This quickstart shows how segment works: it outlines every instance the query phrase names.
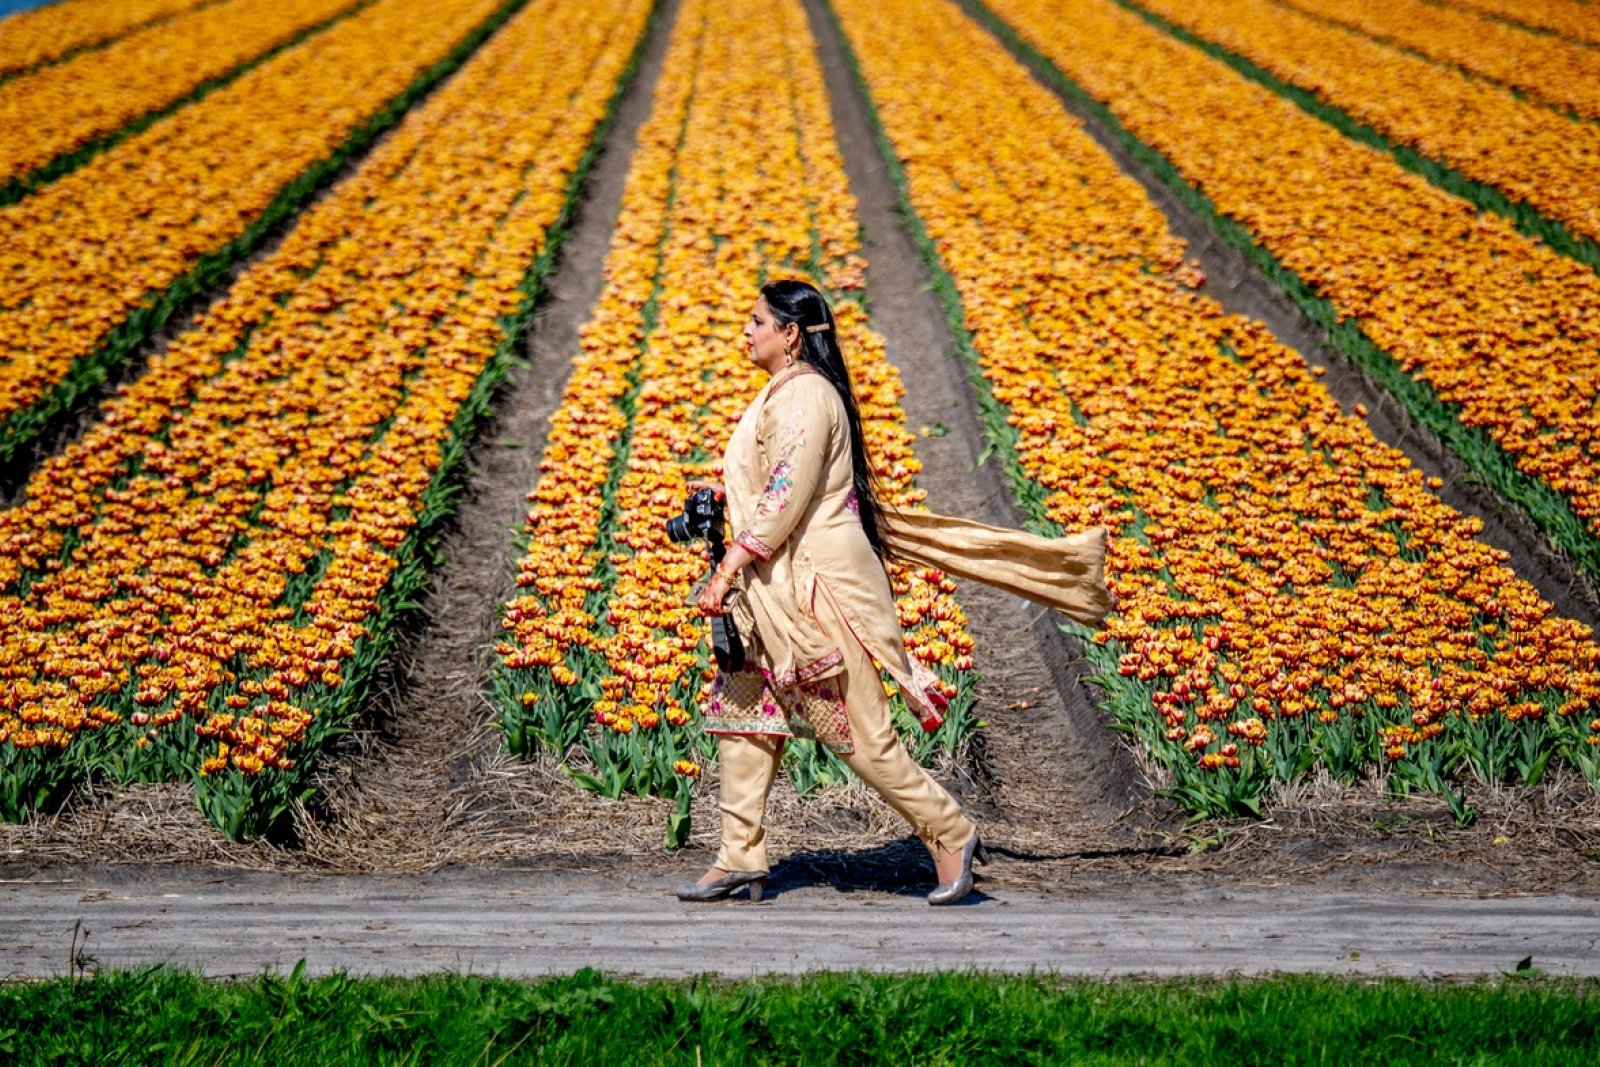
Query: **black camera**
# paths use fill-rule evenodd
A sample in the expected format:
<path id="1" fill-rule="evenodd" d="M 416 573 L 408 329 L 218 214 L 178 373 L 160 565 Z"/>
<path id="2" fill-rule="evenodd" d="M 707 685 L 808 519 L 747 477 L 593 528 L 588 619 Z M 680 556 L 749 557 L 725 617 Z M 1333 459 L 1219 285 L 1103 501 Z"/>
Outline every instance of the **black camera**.
<path id="1" fill-rule="evenodd" d="M 668 538 L 675 543 L 682 543 L 697 539 L 705 539 L 711 547 L 715 563 L 719 562 L 723 551 L 724 508 L 711 488 L 701 488 L 687 498 L 683 514 L 668 520 L 665 527 Z"/>
<path id="2" fill-rule="evenodd" d="M 668 520 L 665 529 L 670 541 L 681 543 L 704 538 L 710 550 L 713 570 L 721 564 L 725 553 L 724 537 L 725 521 L 723 503 L 710 488 L 701 488 L 687 497 L 683 514 Z M 722 615 L 711 618 L 713 653 L 720 670 L 728 672 L 742 670 L 745 663 L 744 644 L 730 615 Z"/>

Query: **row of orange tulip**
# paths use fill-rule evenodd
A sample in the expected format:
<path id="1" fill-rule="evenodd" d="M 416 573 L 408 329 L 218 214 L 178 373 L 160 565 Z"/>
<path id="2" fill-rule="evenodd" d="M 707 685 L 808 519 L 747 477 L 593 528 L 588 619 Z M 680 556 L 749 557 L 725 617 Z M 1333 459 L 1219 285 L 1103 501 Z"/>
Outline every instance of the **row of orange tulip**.
<path id="1" fill-rule="evenodd" d="M 1471 12 L 1454 11 L 1422 0 L 1279 0 L 1285 7 L 1297 9 L 1393 43 L 1527 94 L 1530 98 L 1588 119 L 1600 118 L 1600 53 L 1591 47 L 1523 29 Z"/>
<path id="2" fill-rule="evenodd" d="M 128 35 L 112 44 L 0 84 L 0 128 L 8 131 L 0 146 L 0 187 L 95 139 L 112 134 L 140 116 L 177 102 L 200 86 L 347 9 L 362 0 L 226 0 Z"/>
<path id="3" fill-rule="evenodd" d="M 1284 81 L 1305 88 L 1401 145 L 1409 146 L 1475 180 L 1498 188 L 1511 200 L 1525 202 L 1590 241 L 1600 241 L 1600 129 L 1532 104 L 1502 86 L 1463 77 L 1450 69 L 1348 30 L 1286 9 L 1270 0 L 1225 0 L 1199 5 L 1172 0 L 1140 0 L 1140 5 L 1203 38 L 1248 59 Z"/>
<path id="4" fill-rule="evenodd" d="M 1594 44 L 1600 44 L 1600 7 L 1583 0 L 1450 0 L 1452 6 L 1462 8 L 1527 27 Z"/>
<path id="5" fill-rule="evenodd" d="M 1230 314 L 1189 288 L 1202 282 L 1144 193 L 999 43 L 944 0 L 899 0 L 885 18 L 842 3 L 839 11 L 887 135 L 903 163 L 907 196 L 955 286 L 980 367 L 1016 435 L 1015 460 L 1046 491 L 1046 515 L 1066 529 L 1106 521 L 1118 529 L 1108 565 L 1119 608 L 1098 640 L 1115 709 L 1172 774 L 1179 794 L 1206 811 L 1256 804 L 1268 777 L 1291 777 L 1310 755 L 1331 763 L 1343 742 L 1371 755 L 1384 725 L 1413 725 L 1424 748 L 1455 713 L 1547 719 L 1566 729 L 1568 749 L 1585 759 L 1600 737 L 1600 652 L 1585 626 L 1560 617 L 1505 566 L 1506 556 L 1472 539 L 1479 526 L 1436 499 L 1403 455 L 1375 441 L 1359 416 L 1346 415 L 1297 356 L 1255 322 Z M 1032 12 L 1050 38 L 1087 50 L 1089 32 L 1057 36 L 1043 12 Z M 1171 64 L 1149 51 L 1142 70 L 1151 82 Z"/>
<path id="6" fill-rule="evenodd" d="M 1271 91 L 1107 0 L 994 0 L 993 9 L 1095 99 L 1100 100 L 1133 136 L 1163 155 L 1187 182 L 1205 192 L 1221 214 L 1233 219 L 1407 372 L 1425 381 L 1445 404 L 1459 405 L 1459 422 L 1487 434 L 1522 472 L 1563 496 L 1592 537 L 1600 531 L 1600 281 L 1593 270 L 1519 234 L 1509 222 L 1441 191 L 1379 151 L 1351 141 Z"/>
<path id="7" fill-rule="evenodd" d="M 0 77 L 39 66 L 78 50 L 94 46 L 134 31 L 148 24 L 214 1 L 210 0 L 124 0 L 118 3 L 98 3 L 91 0 L 66 0 L 33 10 L 16 13 L 0 21 Z"/>
<path id="8" fill-rule="evenodd" d="M 918 468 L 898 404 L 903 389 L 855 294 L 862 282 L 855 216 L 804 14 L 797 3 L 704 2 L 685 4 L 631 174 L 599 304 L 583 335 L 583 351 L 553 425 L 525 529 L 528 547 L 518 567 L 525 593 L 507 605 L 501 656 L 511 673 L 505 715 L 516 749 L 529 746 L 518 724 L 531 718 L 541 742 L 558 747 L 582 738 L 598 766 L 603 788 L 667 788 L 675 759 L 696 748 L 693 717 L 705 675 L 704 624 L 687 599 L 706 565 L 698 548 L 672 544 L 664 524 L 683 509 L 687 480 L 718 480 L 721 448 L 764 377 L 746 357 L 741 332 L 763 278 L 805 275 L 833 293 L 840 341 L 852 366 L 870 451 L 892 499 L 910 505 L 920 498 L 911 481 Z M 900 571 L 895 582 L 910 647 L 953 680 L 971 670 L 971 641 L 945 579 L 935 572 Z M 641 752 L 657 767 L 653 783 L 607 776 L 609 762 L 632 763 Z"/>
<path id="9" fill-rule="evenodd" d="M 576 172 L 643 36 L 648 0 L 554 0 L 526 8 L 297 225 L 273 254 L 252 267 L 113 400 L 81 441 L 39 466 L 22 503 L 0 516 L 0 744 L 95 772 L 114 765 L 130 776 L 180 768 L 201 774 L 202 798 L 221 797 L 211 815 L 233 832 L 260 822 L 247 805 L 268 797 L 276 807 L 306 779 L 302 764 L 359 692 L 387 640 L 397 585 L 421 567 L 415 531 L 440 505 L 441 470 L 517 340 L 504 323 L 526 321 L 530 268 L 544 269 L 547 235 L 567 209 Z"/>
<path id="10" fill-rule="evenodd" d="M 93 355 L 116 327 L 246 230 L 300 174 L 334 153 L 357 130 L 485 21 L 505 0 L 381 0 L 371 6 L 113 147 L 84 166 L 16 203 L 0 209 L 0 351 L 16 354 L 0 368 L 0 424 L 50 395 L 81 361 Z"/>

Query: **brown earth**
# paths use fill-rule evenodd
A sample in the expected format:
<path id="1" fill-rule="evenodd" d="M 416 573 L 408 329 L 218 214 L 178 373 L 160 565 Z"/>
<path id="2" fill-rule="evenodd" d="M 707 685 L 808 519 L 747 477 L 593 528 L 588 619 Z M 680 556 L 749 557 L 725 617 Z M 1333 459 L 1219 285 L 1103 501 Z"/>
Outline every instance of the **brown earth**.
<path id="1" fill-rule="evenodd" d="M 536 474 L 548 418 L 559 400 L 579 327 L 594 303 L 636 134 L 646 115 L 677 5 L 669 1 L 588 187 L 527 343 L 527 363 L 503 389 L 468 461 L 458 515 L 443 541 L 443 561 L 393 660 L 393 668 L 349 741 L 324 757 L 315 807 L 298 814 L 295 845 L 231 844 L 201 819 L 186 785 L 89 791 L 60 813 L 0 830 L 0 883 L 108 885 L 135 880 L 152 896 L 164 885 L 245 886 L 264 874 L 356 876 L 340 884 L 389 886 L 370 901 L 376 912 L 457 909 L 448 881 L 428 873 L 456 867 L 475 884 L 569 892 L 576 874 L 661 895 L 672 878 L 698 873 L 712 856 L 718 823 L 714 769 L 698 792 L 693 840 L 681 855 L 659 849 L 667 803 L 646 798 L 612 802 L 578 790 L 550 757 L 523 763 L 502 755 L 483 687 L 498 631 L 497 605 L 513 590 L 509 545 Z M 1390 800 L 1378 781 L 1351 788 L 1320 779 L 1284 789 L 1265 820 L 1186 824 L 1175 806 L 1151 794 L 1159 775 L 1105 725 L 1078 651 L 1040 609 L 970 584 L 959 592 L 978 644 L 982 730 L 961 761 L 939 772 L 978 819 L 997 860 L 982 874 L 985 898 L 1071 899 L 1158 913 L 1183 899 L 1295 887 L 1298 900 L 1312 894 L 1600 895 L 1600 797 L 1576 776 L 1556 770 L 1539 789 L 1477 789 L 1477 823 L 1458 828 L 1440 799 Z M 1018 519 L 995 462 L 977 463 L 983 448 L 969 389 L 919 257 L 898 220 L 896 198 L 829 24 L 811 6 L 849 176 L 861 206 L 872 315 L 906 384 L 909 425 L 945 428 L 918 441 L 930 505 L 940 511 L 1014 525 Z M 1564 612 L 1594 623 L 1596 596 L 1527 526 L 1475 490 L 1468 472 L 1380 392 L 1323 346 L 1319 333 L 1267 282 L 1114 150 L 1124 168 L 1144 180 L 1211 279 L 1210 290 L 1230 307 L 1261 319 L 1310 359 L 1329 366 L 1329 385 L 1344 403 L 1366 402 L 1375 431 L 1447 481 L 1446 499 L 1487 520 L 1485 538 L 1513 553 L 1518 571 Z M 932 865 L 892 812 L 858 787 L 800 800 L 780 783 L 769 822 L 778 857 L 776 888 L 834 887 L 825 908 L 848 908 L 929 886 Z"/>

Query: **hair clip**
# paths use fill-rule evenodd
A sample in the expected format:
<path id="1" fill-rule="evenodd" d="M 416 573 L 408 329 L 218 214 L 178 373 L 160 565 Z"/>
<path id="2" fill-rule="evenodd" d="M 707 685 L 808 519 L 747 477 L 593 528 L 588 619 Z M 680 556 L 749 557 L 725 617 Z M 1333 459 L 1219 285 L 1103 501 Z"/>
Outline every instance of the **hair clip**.
<path id="1" fill-rule="evenodd" d="M 806 333 L 815 333 L 828 330 L 831 326 L 826 322 L 810 325 L 805 326 Z"/>

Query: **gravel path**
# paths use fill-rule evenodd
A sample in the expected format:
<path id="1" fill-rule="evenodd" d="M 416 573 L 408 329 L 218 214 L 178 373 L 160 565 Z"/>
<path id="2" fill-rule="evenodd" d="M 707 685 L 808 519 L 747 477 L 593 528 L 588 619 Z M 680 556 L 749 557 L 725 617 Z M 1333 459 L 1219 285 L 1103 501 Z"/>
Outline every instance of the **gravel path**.
<path id="1" fill-rule="evenodd" d="M 911 971 L 964 968 L 1093 976 L 1292 972 L 1413 977 L 1492 975 L 1514 971 L 1523 959 L 1550 975 L 1600 976 L 1600 900 L 1563 896 L 1469 899 L 1306 887 L 1224 893 L 1155 890 L 1081 898 L 1002 890 L 954 907 L 931 910 L 915 892 L 846 891 L 813 882 L 779 881 L 763 903 L 682 904 L 670 896 L 671 881 L 659 877 L 576 876 L 510 871 L 456 871 L 420 877 L 370 875 L 308 879 L 303 876 L 113 868 L 0 885 L 0 973 L 32 978 L 67 974 L 76 923 L 85 954 L 103 968 L 167 963 L 222 977 L 288 970 L 303 958 L 309 971 L 413 975 L 444 970 L 511 976 L 563 975 L 587 966 L 615 974 L 670 978 L 712 971 L 732 977 L 832 970 Z"/>

